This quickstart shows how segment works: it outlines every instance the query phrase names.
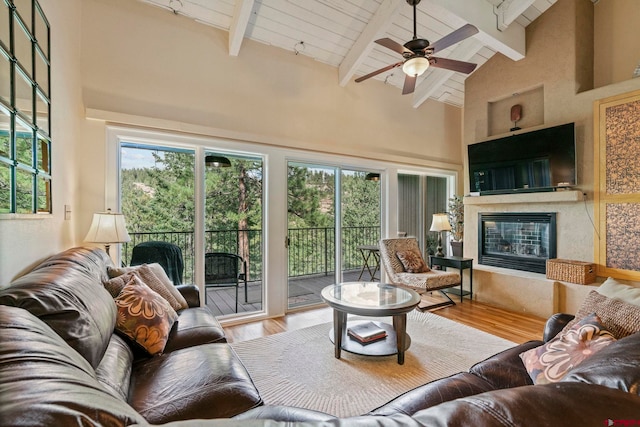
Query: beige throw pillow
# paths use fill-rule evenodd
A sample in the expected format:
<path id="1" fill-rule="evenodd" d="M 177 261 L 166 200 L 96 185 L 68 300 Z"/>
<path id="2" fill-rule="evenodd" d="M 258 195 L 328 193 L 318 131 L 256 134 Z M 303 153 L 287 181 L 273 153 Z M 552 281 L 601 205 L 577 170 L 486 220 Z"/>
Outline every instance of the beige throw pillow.
<path id="1" fill-rule="evenodd" d="M 568 331 L 575 324 L 591 313 L 595 313 L 601 320 L 602 325 L 613 334 L 616 339 L 620 339 L 640 331 L 640 306 L 633 305 L 617 299 L 609 298 L 594 290 L 589 293 L 576 313 L 575 319 L 567 324 L 561 333 Z"/>
<path id="2" fill-rule="evenodd" d="M 158 263 L 146 264 L 133 267 L 127 267 L 119 269 L 111 268 L 108 271 L 110 276 L 115 276 L 104 284 L 107 289 L 115 298 L 127 282 L 129 281 L 132 274 L 136 275 L 148 286 L 167 300 L 174 310 L 180 310 L 188 308 L 188 304 L 182 295 L 175 287 L 162 268 Z M 118 271 L 125 274 L 116 275 Z"/>
<path id="3" fill-rule="evenodd" d="M 640 306 L 640 287 L 635 287 L 620 282 L 610 277 L 600 286 L 596 290 L 597 292 L 609 298 L 621 300 L 627 303 Z"/>

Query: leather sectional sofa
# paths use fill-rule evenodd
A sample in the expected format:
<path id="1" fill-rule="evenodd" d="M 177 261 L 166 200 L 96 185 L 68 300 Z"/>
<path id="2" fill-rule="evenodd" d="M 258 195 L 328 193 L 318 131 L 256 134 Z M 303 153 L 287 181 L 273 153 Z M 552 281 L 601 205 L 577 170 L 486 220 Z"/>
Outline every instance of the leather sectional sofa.
<path id="1" fill-rule="evenodd" d="M 542 341 L 532 341 L 509 349 L 475 365 L 470 370 L 423 385 L 400 396 L 368 414 L 340 419 L 325 414 L 298 408 L 264 405 L 246 370 L 225 339 L 223 330 L 208 309 L 200 307 L 197 289 L 186 284 L 178 288 L 190 306 L 179 311 L 162 355 L 149 356 L 114 332 L 117 313 L 113 298 L 103 287 L 111 261 L 101 249 L 75 248 L 53 256 L 0 290 L 0 423 L 4 426 L 61 426 L 80 425 L 110 426 L 164 424 L 175 426 L 272 426 L 296 422 L 311 426 L 427 426 L 620 425 L 640 425 L 640 333 L 632 334 L 609 345 L 574 368 L 559 383 L 534 385 L 519 356 L 523 352 L 538 347 L 555 336 L 574 316 L 556 315 L 549 319 Z"/>

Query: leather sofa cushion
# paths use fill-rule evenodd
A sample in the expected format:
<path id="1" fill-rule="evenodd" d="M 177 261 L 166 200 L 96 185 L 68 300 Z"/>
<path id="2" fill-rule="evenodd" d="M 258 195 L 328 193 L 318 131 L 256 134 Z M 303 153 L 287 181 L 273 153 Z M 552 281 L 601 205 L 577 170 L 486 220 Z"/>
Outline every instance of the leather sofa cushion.
<path id="1" fill-rule="evenodd" d="M 526 351 L 540 346 L 544 344 L 542 341 L 530 341 L 501 352 L 491 357 L 472 366 L 469 372 L 483 379 L 492 385 L 494 389 L 501 389 L 534 384 L 522 361 L 519 354 Z"/>
<path id="2" fill-rule="evenodd" d="M 114 397 L 104 389 L 96 378 L 93 368 L 82 356 L 75 351 L 55 332 L 39 319 L 23 309 L 0 305 L 0 330 L 2 334 L 2 343 L 0 350 L 0 424 L 8 426 L 68 426 L 72 425 L 95 426 L 121 426 L 138 423 L 146 421 L 126 403 Z"/>
<path id="3" fill-rule="evenodd" d="M 129 399 L 129 403 L 150 423 L 163 423 L 175 420 L 197 418 L 228 418 L 262 404 L 261 398 L 244 366 L 228 344 L 206 344 L 178 350 L 148 359 L 136 361 L 133 366 Z"/>
<path id="4" fill-rule="evenodd" d="M 640 397 L 632 394 L 595 385 L 563 382 L 554 384 L 520 387 L 489 392 L 452 401 L 416 413 L 413 418 L 422 425 L 433 427 L 443 426 L 464 426 L 471 425 L 475 427 L 514 426 L 569 426 L 606 425 L 607 420 L 637 420 L 640 406 Z"/>
<path id="5" fill-rule="evenodd" d="M 108 347 L 102 360 L 96 370 L 96 374 L 97 378 L 106 390 L 119 399 L 126 403 L 128 396 L 133 359 L 133 353 L 130 347 L 124 339 L 113 333 Z"/>
<path id="6" fill-rule="evenodd" d="M 116 307 L 111 295 L 102 287 L 102 279 L 107 277 L 106 268 L 111 261 L 102 249 L 72 248 L 46 260 L 28 274 L 19 278 L 0 291 L 0 304 L 19 307 L 27 310 L 45 322 L 55 331 L 73 348 L 89 361 L 93 368 L 97 367 L 107 347 L 116 322 Z"/>
<path id="7" fill-rule="evenodd" d="M 565 376 L 561 381 L 574 382 L 582 382 L 590 384 L 597 384 L 640 395 L 640 332 L 616 341 L 580 363 Z"/>
<path id="8" fill-rule="evenodd" d="M 251 409 L 232 418 L 239 420 L 255 420 L 266 419 L 276 421 L 299 422 L 310 422 L 331 420 L 337 417 L 326 413 L 313 410 L 288 406 L 274 405 L 264 405 Z"/>
<path id="9" fill-rule="evenodd" d="M 397 413 L 401 413 L 411 415 L 419 411 L 441 403 L 459 398 L 486 392 L 494 389 L 489 383 L 477 376 L 467 373 L 459 373 L 452 376 L 433 381 L 409 391 L 399 396 L 382 406 L 370 412 L 370 414 L 388 416 Z"/>
<path id="10" fill-rule="evenodd" d="M 223 329 L 211 311 L 206 307 L 196 307 L 178 311 L 178 318 L 169 334 L 168 340 L 164 350 L 165 353 L 189 347 L 210 343 L 224 343 L 226 340 Z"/>

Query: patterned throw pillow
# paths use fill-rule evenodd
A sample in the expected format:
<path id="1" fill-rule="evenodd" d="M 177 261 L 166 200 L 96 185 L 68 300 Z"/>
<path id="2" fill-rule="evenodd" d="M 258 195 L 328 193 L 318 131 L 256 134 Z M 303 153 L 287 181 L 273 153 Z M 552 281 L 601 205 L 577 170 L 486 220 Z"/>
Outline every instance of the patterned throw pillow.
<path id="1" fill-rule="evenodd" d="M 412 273 L 422 273 L 431 271 L 423 259 L 422 256 L 418 250 L 412 249 L 413 250 L 402 251 L 398 251 L 396 254 L 398 258 L 402 264 L 404 268 L 405 272 Z"/>
<path id="2" fill-rule="evenodd" d="M 611 332 L 616 339 L 620 339 L 640 331 L 640 306 L 630 304 L 621 300 L 607 297 L 594 290 L 587 295 L 576 314 L 575 319 L 567 324 L 561 333 L 568 331 L 578 321 L 591 313 L 596 313 L 600 319 L 605 328 Z"/>
<path id="3" fill-rule="evenodd" d="M 569 330 L 543 345 L 519 354 L 534 384 L 546 384 L 560 381 L 572 369 L 588 358 L 616 340 L 614 336 L 602 326 L 597 315 L 593 312 L 577 323 Z"/>
<path id="4" fill-rule="evenodd" d="M 164 271 L 160 264 L 155 263 L 153 264 L 143 264 L 139 266 L 120 268 L 122 269 L 108 268 L 108 275 L 113 278 L 103 284 L 115 299 L 123 287 L 130 279 L 132 274 L 136 274 L 148 286 L 168 301 L 174 310 L 180 310 L 188 308 L 188 304 L 180 292 L 175 287 Z"/>
<path id="5" fill-rule="evenodd" d="M 126 284 L 115 300 L 118 311 L 116 330 L 133 340 L 152 355 L 159 354 L 164 350 L 171 328 L 178 316 L 174 309 L 170 306 L 166 300 L 143 283 L 138 276 L 132 275 L 130 280 Z"/>

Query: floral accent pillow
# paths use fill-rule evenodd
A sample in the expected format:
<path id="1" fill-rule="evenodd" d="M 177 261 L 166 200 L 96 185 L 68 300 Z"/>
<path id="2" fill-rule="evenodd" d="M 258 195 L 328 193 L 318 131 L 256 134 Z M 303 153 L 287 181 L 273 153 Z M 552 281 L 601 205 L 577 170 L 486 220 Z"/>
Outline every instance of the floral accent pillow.
<path id="1" fill-rule="evenodd" d="M 116 326 L 116 330 L 128 337 L 145 349 L 149 354 L 154 355 L 162 353 L 167 342 L 169 333 L 178 315 L 165 299 L 142 282 L 134 273 L 115 299 L 118 312 Z"/>
<path id="2" fill-rule="evenodd" d="M 560 381 L 572 369 L 591 356 L 610 344 L 616 341 L 615 337 L 601 325 L 600 318 L 593 312 L 577 323 L 569 330 L 545 344 L 522 353 L 520 356 L 529 374 L 535 384 L 547 384 Z"/>
<path id="3" fill-rule="evenodd" d="M 396 254 L 398 258 L 402 264 L 405 272 L 412 273 L 422 273 L 431 271 L 423 259 L 422 256 L 418 250 L 412 249 L 413 250 L 402 251 L 398 251 Z"/>

